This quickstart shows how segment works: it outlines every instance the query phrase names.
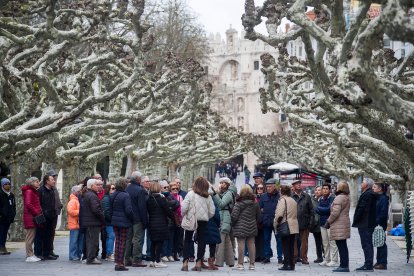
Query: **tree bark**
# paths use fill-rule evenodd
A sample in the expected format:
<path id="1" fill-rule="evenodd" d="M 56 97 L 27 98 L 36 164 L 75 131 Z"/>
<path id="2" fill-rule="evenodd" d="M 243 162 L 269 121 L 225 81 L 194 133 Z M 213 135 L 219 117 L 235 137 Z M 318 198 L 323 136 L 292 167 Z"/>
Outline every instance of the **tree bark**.
<path id="1" fill-rule="evenodd" d="M 116 179 L 117 179 L 121 176 L 122 162 L 123 158 L 122 154 L 118 153 L 114 153 L 114 154 L 109 156 L 109 173 L 108 177 L 109 179 L 109 183 L 115 183 Z"/>

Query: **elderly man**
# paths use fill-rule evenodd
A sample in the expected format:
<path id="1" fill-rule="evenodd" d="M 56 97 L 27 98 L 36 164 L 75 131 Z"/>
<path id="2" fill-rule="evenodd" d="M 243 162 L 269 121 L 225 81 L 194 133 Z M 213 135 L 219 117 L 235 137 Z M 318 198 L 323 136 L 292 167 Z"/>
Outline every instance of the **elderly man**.
<path id="1" fill-rule="evenodd" d="M 292 184 L 292 188 L 293 192 L 292 197 L 297 203 L 297 210 L 298 212 L 297 217 L 299 225 L 299 233 L 298 237 L 295 241 L 294 252 L 294 257 L 296 258 L 296 262 L 300 262 L 307 265 L 309 264 L 307 253 L 308 255 L 308 239 L 311 226 L 314 219 L 314 213 L 312 201 L 310 196 L 301 189 L 301 180 L 295 180 Z M 298 254 L 298 245 L 297 247 L 298 239 L 300 242 L 300 254 Z"/>
<path id="2" fill-rule="evenodd" d="M 174 182 L 177 183 L 179 190 L 178 194 L 179 194 L 184 200 L 187 194 L 187 192 L 181 189 L 182 180 L 181 182 L 180 178 L 176 178 L 175 177 Z"/>
<path id="3" fill-rule="evenodd" d="M 149 229 L 147 229 L 149 228 L 145 229 L 145 237 L 143 237 L 142 244 L 144 244 L 144 240 L 146 239 L 146 253 L 147 254 L 143 255 L 143 259 L 148 260 L 146 261 L 151 261 L 151 243 Z M 141 180 L 142 188 L 145 190 L 146 194 L 146 200 L 148 199 L 149 195 L 149 191 L 151 184 L 154 182 L 150 180 L 149 176 L 143 176 Z"/>
<path id="4" fill-rule="evenodd" d="M 146 267 L 146 265 L 142 259 L 142 250 L 145 232 L 148 222 L 147 212 L 146 201 L 148 194 L 146 190 L 141 186 L 141 180 L 142 174 L 138 171 L 134 171 L 131 175 L 131 181 L 130 185 L 126 189 L 126 190 L 130 196 L 133 210 L 134 218 L 133 226 L 129 229 L 128 236 L 126 244 L 125 265 L 127 266 L 140 267 Z"/>
<path id="5" fill-rule="evenodd" d="M 13 222 L 16 214 L 16 206 L 15 197 L 11 190 L 11 184 L 10 180 L 6 178 L 1 178 L 0 201 L 0 255 L 9 255 L 10 253 L 6 248 L 5 243 L 6 245 L 7 234 L 10 226 Z"/>
<path id="6" fill-rule="evenodd" d="M 101 202 L 105 194 L 103 184 L 103 180 L 102 176 L 98 173 L 93 176 L 94 177 L 92 178 L 96 180 L 97 190 L 97 194 Z M 101 259 L 105 260 L 107 256 L 106 251 L 107 251 L 106 246 L 107 236 L 106 229 L 105 227 L 101 229 L 100 236 L 102 250 L 101 253 Z M 99 252 L 99 247 L 98 249 L 98 254 Z"/>
<path id="7" fill-rule="evenodd" d="M 357 227 L 360 236 L 361 244 L 364 254 L 365 261 L 363 266 L 356 269 L 356 271 L 367 272 L 373 272 L 373 253 L 372 236 L 374 229 L 376 225 L 376 198 L 375 194 L 372 189 L 374 182 L 371 178 L 364 178 L 364 179 L 361 185 L 361 191 L 362 193 L 359 199 L 355 210 L 353 222 L 352 227 Z"/>
<path id="8" fill-rule="evenodd" d="M 53 221 L 53 229 L 54 229 L 53 233 L 52 242 L 52 246 L 50 254 L 51 255 L 57 258 L 60 257 L 54 251 L 54 240 L 56 232 L 56 228 L 58 220 L 58 217 L 61 213 L 62 207 L 63 209 L 63 205 L 60 199 L 60 196 L 57 188 L 56 185 L 51 188 L 53 189 L 55 196 L 55 205 L 56 215 L 54 220 Z M 49 170 L 46 174 L 46 175 L 51 176 L 53 176 L 56 184 L 58 175 L 54 170 Z"/>
<path id="9" fill-rule="evenodd" d="M 83 196 L 83 200 L 84 208 L 82 213 L 83 219 L 83 226 L 86 227 L 86 245 L 87 253 L 86 251 L 87 259 L 86 264 L 101 264 L 101 262 L 97 259 L 99 247 L 99 236 L 101 229 L 104 224 L 104 217 L 102 205 L 97 193 L 98 191 L 97 180 L 93 179 L 89 179 L 87 182 L 87 189 Z"/>
<path id="10" fill-rule="evenodd" d="M 254 195 L 255 193 L 256 195 L 256 190 L 258 185 L 260 185 L 264 183 L 264 175 L 262 173 L 258 172 L 253 175 L 253 177 L 254 183 L 252 187 Z"/>

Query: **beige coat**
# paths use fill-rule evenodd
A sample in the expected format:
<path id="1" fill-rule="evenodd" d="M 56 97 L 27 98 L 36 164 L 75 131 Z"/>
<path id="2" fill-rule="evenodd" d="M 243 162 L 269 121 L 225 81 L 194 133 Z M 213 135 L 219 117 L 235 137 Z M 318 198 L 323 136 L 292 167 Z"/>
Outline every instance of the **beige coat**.
<path id="1" fill-rule="evenodd" d="M 329 217 L 327 221 L 330 225 L 330 240 L 344 240 L 350 238 L 350 231 L 351 225 L 349 216 L 350 202 L 349 195 L 343 194 L 338 194 L 335 198 L 331 206 L 331 212 Z"/>
<path id="2" fill-rule="evenodd" d="M 290 232 L 290 234 L 295 234 L 299 233 L 299 227 L 297 217 L 297 204 L 295 200 L 290 197 L 286 196 L 283 196 L 279 199 L 275 213 L 274 226 L 276 230 L 278 225 L 277 221 L 279 217 L 283 218 L 281 222 L 279 223 L 282 223 L 286 221 L 285 214 L 285 205 L 287 208 L 287 220 Z M 286 201 L 286 206 L 285 203 L 285 199 Z"/>

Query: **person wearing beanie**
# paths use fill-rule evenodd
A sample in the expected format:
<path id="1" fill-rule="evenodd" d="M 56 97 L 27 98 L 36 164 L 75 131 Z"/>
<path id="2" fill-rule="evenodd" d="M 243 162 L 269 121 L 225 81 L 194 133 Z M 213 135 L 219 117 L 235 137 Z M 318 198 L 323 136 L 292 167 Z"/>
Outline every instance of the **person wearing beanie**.
<path id="1" fill-rule="evenodd" d="M 6 178 L 1 178 L 0 201 L 0 255 L 7 255 L 11 253 L 7 251 L 5 244 L 6 244 L 7 234 L 10 227 L 11 223 L 13 223 L 16 215 L 16 208 L 15 197 L 11 190 L 11 184 L 10 180 Z"/>

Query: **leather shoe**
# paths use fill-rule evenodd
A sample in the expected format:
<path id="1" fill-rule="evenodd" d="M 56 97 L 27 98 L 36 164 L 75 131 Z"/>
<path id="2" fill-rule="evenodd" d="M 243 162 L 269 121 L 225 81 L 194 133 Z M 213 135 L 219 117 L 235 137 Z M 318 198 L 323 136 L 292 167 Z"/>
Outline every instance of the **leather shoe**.
<path id="1" fill-rule="evenodd" d="M 296 259 L 296 263 L 302 263 L 302 259 L 298 258 Z"/>
<path id="2" fill-rule="evenodd" d="M 129 269 L 124 266 L 120 266 L 116 265 L 115 267 L 115 271 L 128 271 Z"/>
<path id="3" fill-rule="evenodd" d="M 140 261 L 134 262 L 132 263 L 132 267 L 147 267 L 147 266 L 142 260 Z"/>
<path id="4" fill-rule="evenodd" d="M 334 268 L 333 272 L 350 272 L 349 268 L 348 267 L 344 268 L 343 267 L 339 267 L 335 269 Z"/>
<path id="5" fill-rule="evenodd" d="M 44 260 L 57 260 L 57 257 L 56 257 L 52 255 L 47 255 L 49 256 L 44 256 Z"/>
<path id="6" fill-rule="evenodd" d="M 316 258 L 318 259 L 314 260 L 314 263 L 322 263 L 323 261 L 323 259 L 321 258 Z"/>
<path id="7" fill-rule="evenodd" d="M 58 255 L 53 252 L 51 252 L 50 255 L 55 256 L 53 257 L 59 258 L 59 255 Z"/>
<path id="8" fill-rule="evenodd" d="M 381 270 L 387 270 L 387 266 L 383 264 L 376 264 L 374 267 L 374 269 Z"/>
<path id="9" fill-rule="evenodd" d="M 360 267 L 355 270 L 355 271 L 360 272 L 372 272 L 374 271 L 373 268 L 366 267 L 365 265 L 364 265 Z"/>
<path id="10" fill-rule="evenodd" d="M 302 260 L 302 264 L 309 265 L 309 262 L 306 260 Z"/>
<path id="11" fill-rule="evenodd" d="M 278 269 L 278 270 L 287 271 L 291 271 L 295 269 L 293 269 L 289 266 L 283 266 Z"/>
<path id="12" fill-rule="evenodd" d="M 283 264 L 283 259 L 278 259 L 278 264 Z"/>
<path id="13" fill-rule="evenodd" d="M 264 258 L 262 262 L 263 264 L 270 263 L 270 258 Z"/>

